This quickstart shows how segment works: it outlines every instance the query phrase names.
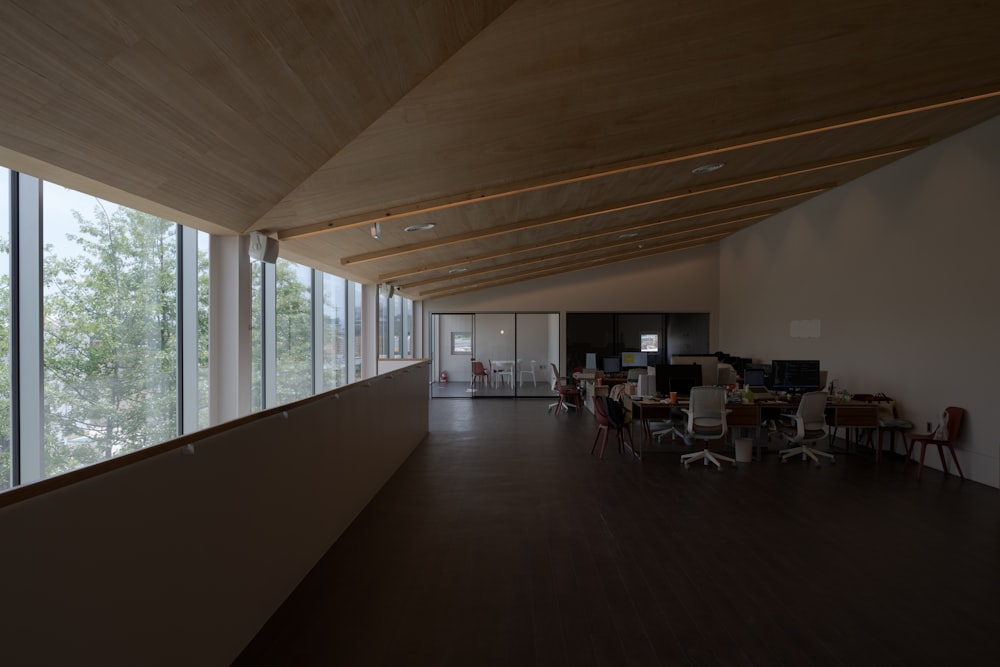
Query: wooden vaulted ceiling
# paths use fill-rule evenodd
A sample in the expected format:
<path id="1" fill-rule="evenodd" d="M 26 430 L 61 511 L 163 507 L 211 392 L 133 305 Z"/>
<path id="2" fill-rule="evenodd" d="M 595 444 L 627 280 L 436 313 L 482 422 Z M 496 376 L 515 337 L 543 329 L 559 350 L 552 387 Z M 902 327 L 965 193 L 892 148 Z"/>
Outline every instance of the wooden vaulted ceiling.
<path id="1" fill-rule="evenodd" d="M 0 163 L 218 233 L 264 232 L 280 240 L 281 256 L 366 283 L 391 283 L 410 298 L 431 298 L 655 254 L 670 262 L 670 251 L 717 240 L 1000 113 L 1000 3 L 881 0 L 845 0 L 804 3 L 744 0 L 428 0 L 381 2 L 338 0 L 0 0 Z M 700 174 L 695 168 L 715 163 L 723 168 Z M 429 222 L 432 230 L 404 231 Z"/>

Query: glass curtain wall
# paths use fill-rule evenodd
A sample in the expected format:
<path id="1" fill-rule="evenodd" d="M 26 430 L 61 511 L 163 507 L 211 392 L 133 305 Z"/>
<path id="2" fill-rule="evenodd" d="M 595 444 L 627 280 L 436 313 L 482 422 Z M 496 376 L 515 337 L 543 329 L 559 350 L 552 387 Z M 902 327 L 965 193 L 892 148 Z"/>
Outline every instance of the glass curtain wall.
<path id="1" fill-rule="evenodd" d="M 276 406 L 313 395 L 313 338 L 312 295 L 312 269 L 283 259 L 279 259 L 274 266 L 275 276 L 275 307 L 274 330 L 276 383 Z"/>
<path id="2" fill-rule="evenodd" d="M 162 218 L 124 207 L 47 182 L 43 184 L 43 213 L 44 477 L 57 474 L 170 439 L 178 434 L 177 395 L 177 318 L 178 296 L 177 225 Z"/>
<path id="3" fill-rule="evenodd" d="M 208 426 L 209 372 L 209 235 L 186 228 L 168 220 L 0 167 L 0 490 L 52 476 L 171 439 L 180 434 Z M 254 410 L 294 400 L 353 381 L 361 376 L 360 340 L 361 310 L 360 285 L 282 260 L 276 265 L 252 264 L 252 393 Z"/>
<path id="4" fill-rule="evenodd" d="M 197 324 L 198 376 L 197 382 L 198 392 L 198 417 L 197 424 L 199 429 L 209 427 L 209 310 L 210 306 L 209 293 L 209 252 L 210 234 L 198 231 L 197 236 L 198 259 L 197 274 Z"/>
<path id="5" fill-rule="evenodd" d="M 347 384 L 348 358 L 348 330 L 347 326 L 348 306 L 348 280 L 327 274 L 323 274 L 323 346 L 322 350 L 323 364 L 323 390 L 329 390 Z"/>
<path id="6" fill-rule="evenodd" d="M 11 390 L 11 298 L 10 267 L 10 198 L 11 174 L 7 168 L 0 167 L 0 491 L 13 486 L 12 445 L 11 421 L 12 417 Z"/>
<path id="7" fill-rule="evenodd" d="M 388 297 L 380 292 L 378 299 L 379 307 L 378 342 L 379 358 L 413 358 L 413 304 L 412 300 L 404 298 L 398 293 Z"/>

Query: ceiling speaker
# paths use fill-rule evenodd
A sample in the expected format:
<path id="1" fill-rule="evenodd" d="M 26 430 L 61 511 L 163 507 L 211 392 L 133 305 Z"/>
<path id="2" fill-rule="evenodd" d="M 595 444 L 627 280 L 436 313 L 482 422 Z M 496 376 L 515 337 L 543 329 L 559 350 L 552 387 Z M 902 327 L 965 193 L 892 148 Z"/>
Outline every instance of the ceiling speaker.
<path id="1" fill-rule="evenodd" d="M 271 264 L 275 263 L 278 256 L 279 245 L 278 240 L 269 237 L 259 232 L 250 232 L 249 255 L 251 259 L 258 260 Z"/>

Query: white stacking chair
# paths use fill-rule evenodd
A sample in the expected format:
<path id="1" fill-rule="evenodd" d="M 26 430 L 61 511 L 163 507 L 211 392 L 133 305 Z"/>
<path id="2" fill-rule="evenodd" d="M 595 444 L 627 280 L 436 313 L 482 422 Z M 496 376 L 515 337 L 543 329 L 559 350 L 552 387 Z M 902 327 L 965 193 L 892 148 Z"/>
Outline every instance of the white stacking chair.
<path id="1" fill-rule="evenodd" d="M 525 370 L 523 366 L 523 359 L 517 359 L 517 369 L 519 386 L 523 386 L 523 383 L 525 376 L 530 376 L 532 382 L 532 386 L 536 386 L 537 382 L 536 381 L 535 371 L 536 361 L 531 359 L 531 365 L 529 369 Z"/>

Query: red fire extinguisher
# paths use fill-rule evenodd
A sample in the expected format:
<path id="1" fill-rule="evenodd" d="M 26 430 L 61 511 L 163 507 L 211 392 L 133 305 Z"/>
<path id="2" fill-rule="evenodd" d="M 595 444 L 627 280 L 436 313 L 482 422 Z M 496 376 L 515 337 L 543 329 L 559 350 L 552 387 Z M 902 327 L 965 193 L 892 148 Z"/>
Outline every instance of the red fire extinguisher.
<path id="1" fill-rule="evenodd" d="M 449 380 L 448 379 L 446 371 L 442 371 L 440 374 L 440 382 L 445 383 Z"/>

